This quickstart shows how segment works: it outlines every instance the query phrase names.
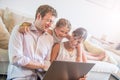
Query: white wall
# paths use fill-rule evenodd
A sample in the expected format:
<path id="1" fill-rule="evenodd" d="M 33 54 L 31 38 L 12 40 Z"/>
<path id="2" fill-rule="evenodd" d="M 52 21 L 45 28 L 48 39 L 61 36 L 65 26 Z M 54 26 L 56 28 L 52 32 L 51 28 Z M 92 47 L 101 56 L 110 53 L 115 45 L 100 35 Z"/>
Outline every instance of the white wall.
<path id="1" fill-rule="evenodd" d="M 34 17 L 35 12 L 38 6 L 42 4 L 49 4 L 57 9 L 58 14 L 59 18 L 63 17 L 69 19 L 71 21 L 73 28 L 84 26 L 87 30 L 88 28 L 89 33 L 90 33 L 98 37 L 102 37 L 100 36 L 104 34 L 107 35 L 108 35 L 108 39 L 112 41 L 115 41 L 120 42 L 120 33 L 119 29 L 120 25 L 120 7 L 119 5 L 120 1 L 118 0 L 0 0 L 0 7 L 8 7 L 19 12 L 23 13 L 32 17 Z"/>

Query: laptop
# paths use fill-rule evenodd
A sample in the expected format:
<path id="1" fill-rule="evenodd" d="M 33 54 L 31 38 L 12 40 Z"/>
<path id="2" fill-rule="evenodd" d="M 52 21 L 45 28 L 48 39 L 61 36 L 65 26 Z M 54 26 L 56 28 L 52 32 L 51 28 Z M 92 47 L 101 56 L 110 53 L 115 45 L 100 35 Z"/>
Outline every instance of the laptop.
<path id="1" fill-rule="evenodd" d="M 44 80 L 77 80 L 81 77 L 82 77 L 88 73 L 92 68 L 95 64 L 96 63 L 85 63 L 75 62 L 61 61 L 53 61 L 51 65 L 45 75 L 43 79 Z"/>
<path id="2" fill-rule="evenodd" d="M 120 78 L 117 74 L 113 73 L 112 73 L 109 79 L 110 80 L 120 80 Z"/>

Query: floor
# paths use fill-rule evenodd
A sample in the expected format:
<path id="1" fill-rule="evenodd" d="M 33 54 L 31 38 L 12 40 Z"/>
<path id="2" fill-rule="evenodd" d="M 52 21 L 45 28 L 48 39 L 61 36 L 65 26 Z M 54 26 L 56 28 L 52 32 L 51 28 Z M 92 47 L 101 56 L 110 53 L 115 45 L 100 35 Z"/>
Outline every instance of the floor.
<path id="1" fill-rule="evenodd" d="M 6 80 L 7 75 L 6 77 L 6 75 L 1 75 L 0 73 L 0 80 Z"/>

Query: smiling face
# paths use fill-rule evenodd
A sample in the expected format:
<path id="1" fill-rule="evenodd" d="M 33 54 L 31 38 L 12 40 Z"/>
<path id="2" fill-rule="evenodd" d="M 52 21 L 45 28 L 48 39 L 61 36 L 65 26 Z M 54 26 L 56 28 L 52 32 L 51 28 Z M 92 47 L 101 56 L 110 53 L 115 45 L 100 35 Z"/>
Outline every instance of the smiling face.
<path id="1" fill-rule="evenodd" d="M 35 22 L 36 25 L 35 25 L 37 29 L 41 31 L 46 31 L 50 26 L 51 28 L 52 23 L 53 24 L 55 17 L 50 13 L 48 13 L 42 18 L 40 14 L 38 14 Z"/>
<path id="2" fill-rule="evenodd" d="M 56 26 L 54 30 L 56 34 L 57 38 L 61 39 L 61 40 L 68 35 L 68 31 L 69 32 L 71 28 L 71 24 L 70 23 L 67 19 L 63 18 L 62 18 L 57 21 Z"/>
<path id="3" fill-rule="evenodd" d="M 43 32 L 47 30 L 52 24 L 54 20 L 57 16 L 57 12 L 56 11 L 52 6 L 46 5 L 43 5 L 39 6 L 36 12 L 35 18 L 35 22 L 33 23 L 35 23 L 35 27 L 36 27 L 38 31 L 42 31 Z"/>
<path id="4" fill-rule="evenodd" d="M 87 32 L 86 29 L 82 28 L 78 28 L 72 32 L 72 36 L 70 40 L 69 41 L 70 46 L 74 48 L 76 47 L 85 40 L 87 36 Z"/>
<path id="5" fill-rule="evenodd" d="M 67 36 L 70 30 L 68 27 L 62 26 L 64 27 L 61 27 L 55 28 L 55 32 L 57 37 L 62 40 L 64 38 Z"/>
<path id="6" fill-rule="evenodd" d="M 84 39 L 81 37 L 76 37 L 72 36 L 69 41 L 70 46 L 73 48 L 77 47 L 80 43 L 82 43 Z"/>

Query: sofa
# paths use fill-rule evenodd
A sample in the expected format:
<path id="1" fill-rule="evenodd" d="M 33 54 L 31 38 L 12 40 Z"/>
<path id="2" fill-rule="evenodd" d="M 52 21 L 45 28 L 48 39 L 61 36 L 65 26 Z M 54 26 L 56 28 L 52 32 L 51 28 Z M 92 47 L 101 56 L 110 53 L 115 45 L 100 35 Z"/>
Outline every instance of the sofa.
<path id="1" fill-rule="evenodd" d="M 15 25 L 18 25 L 25 21 L 30 22 L 31 22 L 35 19 L 24 15 L 21 13 L 16 13 L 18 12 L 8 8 L 0 8 L 0 74 L 6 74 L 7 72 L 7 67 L 9 62 L 8 55 L 8 44 L 10 35 L 12 30 Z"/>
<path id="2" fill-rule="evenodd" d="M 0 74 L 2 74 L 6 75 L 7 71 L 8 63 L 9 63 L 8 54 L 8 48 L 9 38 L 12 30 L 15 25 L 19 25 L 24 22 L 31 22 L 35 19 L 30 16 L 26 15 L 23 14 L 8 8 L 0 8 Z M 118 71 L 118 70 L 117 66 L 113 64 L 108 64 L 107 62 L 103 63 L 105 62 L 95 61 L 89 61 L 97 64 L 96 65 L 91 71 L 90 71 L 88 75 L 93 75 L 88 77 L 90 79 L 86 79 L 89 80 L 93 79 L 95 80 L 98 79 L 96 80 L 101 80 L 105 76 L 102 76 L 106 74 L 106 78 L 108 75 L 109 77 L 111 73 L 116 71 L 117 73 Z M 110 68 L 107 68 L 107 69 L 103 67 L 105 66 Z M 107 61 L 110 59 L 108 57 L 107 60 L 104 61 Z M 95 79 L 94 78 L 95 74 L 96 75 L 96 79 Z M 94 51 L 96 50 L 93 49 L 89 49 Z M 88 44 L 86 47 L 90 47 Z M 97 78 L 101 77 L 100 79 Z M 118 61 L 120 61 L 119 59 Z M 104 64 L 104 66 L 102 65 Z M 105 78 L 104 80 L 106 80 Z"/>

